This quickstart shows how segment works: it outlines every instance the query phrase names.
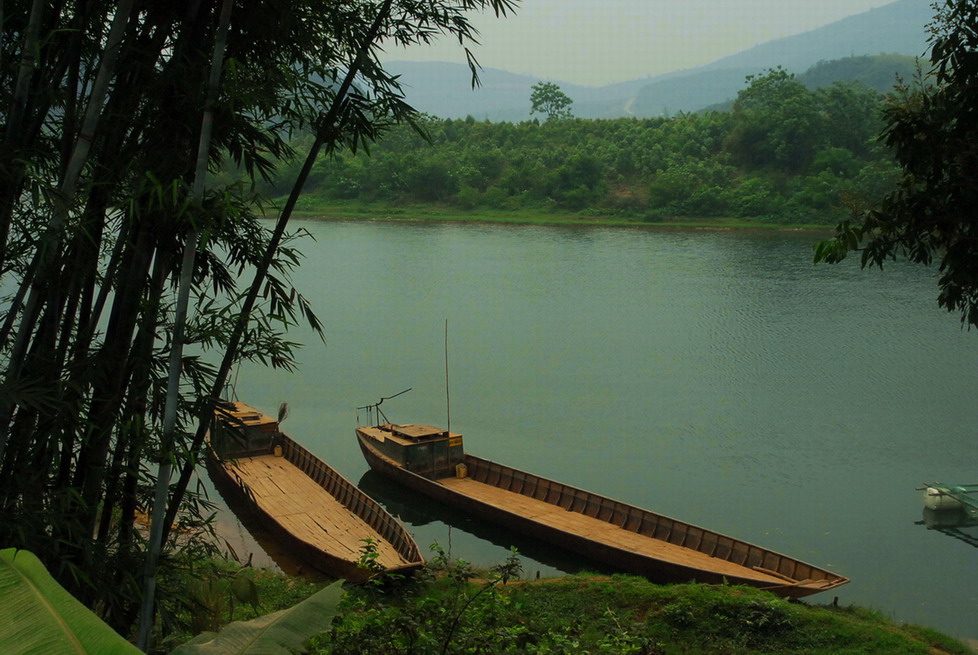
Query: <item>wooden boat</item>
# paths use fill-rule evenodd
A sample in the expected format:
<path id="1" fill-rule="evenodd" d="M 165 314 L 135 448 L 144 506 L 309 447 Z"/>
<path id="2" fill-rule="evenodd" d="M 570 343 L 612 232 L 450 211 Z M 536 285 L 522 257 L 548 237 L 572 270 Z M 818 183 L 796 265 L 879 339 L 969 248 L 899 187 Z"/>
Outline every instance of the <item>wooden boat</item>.
<path id="1" fill-rule="evenodd" d="M 464 453 L 462 435 L 423 425 L 397 425 L 389 423 L 356 429 L 359 445 L 371 468 L 437 500 L 530 535 L 622 571 L 642 575 L 659 582 L 689 582 L 744 584 L 770 590 L 780 596 L 798 598 L 847 584 L 847 578 L 778 553 L 668 517 Z"/>
<path id="2" fill-rule="evenodd" d="M 208 467 L 212 480 L 223 494 L 232 495 L 247 505 L 270 532 L 298 559 L 328 574 L 354 581 L 366 579 L 370 572 L 358 566 L 367 538 L 377 547 L 377 563 L 389 571 L 406 572 L 423 566 L 423 559 L 416 544 L 404 527 L 378 504 L 330 467 L 280 431 L 276 420 L 243 403 L 237 402 L 219 402 L 216 408 L 210 436 Z"/>

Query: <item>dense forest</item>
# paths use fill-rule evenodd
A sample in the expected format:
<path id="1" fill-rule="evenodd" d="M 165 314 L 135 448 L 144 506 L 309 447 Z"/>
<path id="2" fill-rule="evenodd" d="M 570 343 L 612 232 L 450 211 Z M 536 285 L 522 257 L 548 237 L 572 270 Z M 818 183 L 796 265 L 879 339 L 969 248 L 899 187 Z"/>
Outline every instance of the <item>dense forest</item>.
<path id="1" fill-rule="evenodd" d="M 368 152 L 337 151 L 318 160 L 309 179 L 303 201 L 308 209 L 349 203 L 396 204 L 443 204 L 465 210 L 549 210 L 605 216 L 618 215 L 653 222 L 672 217 L 741 217 L 793 224 L 834 223 L 855 208 L 868 206 L 893 187 L 898 170 L 888 150 L 877 142 L 886 95 L 855 81 L 812 89 L 781 68 L 751 78 L 729 111 L 709 111 L 646 119 L 535 119 L 515 124 L 423 117 L 423 137 L 407 125 L 396 126 Z M 273 182 L 264 190 L 274 196 L 287 192 L 285 181 L 293 179 L 299 163 L 291 163 L 279 169 L 280 186 Z"/>

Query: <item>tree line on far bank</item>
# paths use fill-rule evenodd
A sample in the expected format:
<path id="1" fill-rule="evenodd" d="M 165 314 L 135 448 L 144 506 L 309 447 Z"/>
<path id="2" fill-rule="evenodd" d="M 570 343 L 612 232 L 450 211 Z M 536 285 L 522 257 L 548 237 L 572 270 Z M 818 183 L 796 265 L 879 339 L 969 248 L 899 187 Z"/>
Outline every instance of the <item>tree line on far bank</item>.
<path id="1" fill-rule="evenodd" d="M 859 83 L 839 83 L 811 91 L 780 67 L 750 78 L 748 87 L 740 92 L 730 111 L 713 111 L 645 119 L 576 119 L 530 120 L 517 124 L 423 117 L 424 138 L 406 125 L 396 126 L 367 153 L 337 152 L 319 159 L 306 186 L 304 203 L 310 208 L 348 203 L 407 204 L 440 204 L 466 210 L 545 210 L 626 216 L 652 222 L 674 217 L 741 217 L 788 223 L 835 223 L 855 210 L 873 204 L 893 187 L 899 170 L 887 149 L 876 140 L 882 128 L 881 113 L 887 96 Z M 278 179 L 292 180 L 296 163 L 281 166 Z M 275 196 L 287 190 L 273 181 L 264 191 Z"/>

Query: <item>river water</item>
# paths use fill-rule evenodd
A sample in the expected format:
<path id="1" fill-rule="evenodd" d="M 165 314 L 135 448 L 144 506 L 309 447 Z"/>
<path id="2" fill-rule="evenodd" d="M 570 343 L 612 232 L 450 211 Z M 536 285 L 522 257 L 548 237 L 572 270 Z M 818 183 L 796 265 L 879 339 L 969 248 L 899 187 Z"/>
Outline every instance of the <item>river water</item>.
<path id="1" fill-rule="evenodd" d="M 382 405 L 392 422 L 446 425 L 445 320 L 449 321 L 450 428 L 465 435 L 466 451 L 774 549 L 851 577 L 852 583 L 812 602 L 860 603 L 902 622 L 926 624 L 959 637 L 978 639 L 978 548 L 923 525 L 919 487 L 924 482 L 978 483 L 978 335 L 961 329 L 959 318 L 937 308 L 935 271 L 897 263 L 884 271 L 860 269 L 857 263 L 813 266 L 811 245 L 819 234 L 792 232 L 550 227 L 386 222 L 300 222 L 315 237 L 300 246 L 306 256 L 294 280 L 327 325 L 326 345 L 299 329 L 301 372 L 293 375 L 248 366 L 237 372 L 237 397 L 272 414 L 283 400 L 290 405 L 285 431 L 376 497 L 408 525 L 424 551 L 435 541 L 457 556 L 482 565 L 502 562 L 511 544 L 524 553 L 525 576 L 587 569 L 590 565 L 547 546 L 451 512 L 369 474 L 355 441 L 356 408 L 411 387 L 412 391 Z"/>

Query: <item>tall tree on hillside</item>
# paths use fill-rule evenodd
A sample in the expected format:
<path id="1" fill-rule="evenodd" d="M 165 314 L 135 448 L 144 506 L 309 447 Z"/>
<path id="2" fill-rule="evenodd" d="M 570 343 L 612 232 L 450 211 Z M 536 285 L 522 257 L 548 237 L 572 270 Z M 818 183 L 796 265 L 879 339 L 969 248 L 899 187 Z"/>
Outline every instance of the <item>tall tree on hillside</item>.
<path id="1" fill-rule="evenodd" d="M 737 94 L 732 113 L 734 123 L 726 144 L 729 151 L 741 162 L 752 167 L 773 168 L 796 174 L 805 170 L 823 140 L 826 131 L 823 118 L 816 102 L 816 95 L 794 79 L 794 75 L 778 67 L 763 75 L 747 77 L 748 87 Z"/>
<path id="2" fill-rule="evenodd" d="M 573 102 L 567 95 L 563 93 L 557 84 L 549 82 L 541 82 L 532 86 L 530 114 L 539 113 L 546 114 L 548 120 L 572 118 L 570 107 Z"/>
<path id="3" fill-rule="evenodd" d="M 224 0 L 185 3 L 142 0 L 67 2 L 16 0 L 2 4 L 4 35 L 0 49 L 0 281 L 0 481 L 0 543 L 34 550 L 64 585 L 123 630 L 129 629 L 140 594 L 133 571 L 142 570 L 143 542 L 135 527 L 136 515 L 152 507 L 153 461 L 166 461 L 192 470 L 201 442 L 188 438 L 232 363 L 246 358 L 289 369 L 297 363 L 281 328 L 304 319 L 319 331 L 321 324 L 287 278 L 298 257 L 287 231 L 288 205 L 273 232 L 260 220 L 266 210 L 245 185 L 203 184 L 203 172 L 238 164 L 253 182 L 269 174 L 277 162 L 295 156 L 288 139 L 300 131 L 313 131 L 314 151 L 358 150 L 396 122 L 413 122 L 415 114 L 377 58 L 380 45 L 424 43 L 444 33 L 466 45 L 477 35 L 465 12 L 487 8 L 504 15 L 517 0 L 370 0 L 324 4 L 305 0 L 235 4 L 225 20 L 226 45 L 216 48 Z M 174 496 L 162 495 L 168 515 L 197 522 L 193 503 L 182 503 L 183 476 Z M 172 352 L 176 395 L 167 402 L 167 358 Z M 184 322 L 175 291 L 183 287 L 191 308 Z M 259 271 L 250 289 L 240 286 L 251 271 Z M 218 51 L 226 63 L 210 75 Z M 228 351 L 219 369 L 213 361 Z"/>
<path id="4" fill-rule="evenodd" d="M 978 327 L 978 174 L 978 4 L 965 0 L 946 0 L 932 24 L 931 51 L 933 86 L 922 80 L 901 89 L 884 111 L 885 127 L 881 137 L 893 150 L 903 172 L 897 188 L 884 198 L 880 206 L 838 226 L 835 238 L 816 244 L 814 260 L 834 263 L 844 259 L 849 251 L 861 251 L 862 266 L 883 266 L 885 262 L 902 256 L 916 263 L 930 264 L 937 258 L 940 270 L 938 304 L 949 311 L 960 311 L 963 323 Z"/>

